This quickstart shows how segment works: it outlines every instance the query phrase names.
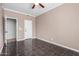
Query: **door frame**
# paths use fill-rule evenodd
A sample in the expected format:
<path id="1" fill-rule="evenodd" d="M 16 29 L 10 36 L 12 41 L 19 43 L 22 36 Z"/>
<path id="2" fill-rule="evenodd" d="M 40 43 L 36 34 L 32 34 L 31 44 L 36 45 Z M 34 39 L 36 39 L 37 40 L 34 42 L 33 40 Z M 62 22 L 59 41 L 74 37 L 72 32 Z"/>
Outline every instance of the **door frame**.
<path id="1" fill-rule="evenodd" d="M 16 41 L 18 41 L 18 18 L 7 16 L 5 16 L 4 23 L 8 22 L 7 21 L 7 18 L 15 19 L 16 21 Z M 4 37 L 5 37 L 5 29 L 4 30 Z M 5 24 L 4 27 L 5 28 Z M 5 39 L 5 38 L 4 38 L 4 39 Z"/>
<path id="2" fill-rule="evenodd" d="M 9 16 L 5 16 L 3 22 L 3 34 L 4 40 L 3 40 L 5 45 L 6 44 L 8 43 L 6 42 L 5 41 L 5 24 L 7 20 L 7 18 L 15 19 L 16 21 L 16 53 L 18 48 L 17 49 L 18 46 L 18 42 L 17 44 L 18 38 L 18 30 L 19 26 L 18 28 L 19 24 L 18 26 L 19 21 L 18 23 L 18 18 L 14 17 L 10 16 L 12 17 Z M 5 52 L 6 50 L 5 55 L 9 54 L 7 52 L 7 46 L 5 49 Z"/>

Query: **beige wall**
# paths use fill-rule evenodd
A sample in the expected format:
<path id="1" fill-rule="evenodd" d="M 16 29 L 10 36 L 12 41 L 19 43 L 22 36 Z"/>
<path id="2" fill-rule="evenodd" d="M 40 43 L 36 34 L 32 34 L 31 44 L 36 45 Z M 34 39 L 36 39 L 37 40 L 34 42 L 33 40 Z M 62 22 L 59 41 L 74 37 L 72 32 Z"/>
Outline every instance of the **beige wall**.
<path id="1" fill-rule="evenodd" d="M 25 15 L 17 13 L 10 11 L 6 10 L 4 11 L 5 17 L 11 17 L 19 19 L 18 20 L 18 42 L 20 40 L 24 40 L 24 20 L 32 20 L 33 22 L 33 37 L 35 37 L 35 30 L 36 32 L 35 27 L 35 17 Z"/>
<path id="2" fill-rule="evenodd" d="M 42 39 L 54 42 L 67 46 L 71 48 L 78 49 L 79 51 L 79 4 L 64 4 L 52 10 L 41 15 L 36 18 L 36 34 L 37 38 L 42 38 L 40 39 L 44 40 Z"/>
<path id="3" fill-rule="evenodd" d="M 0 54 L 3 46 L 3 28 L 2 23 L 3 25 L 2 20 L 3 22 L 2 17 L 2 8 L 0 3 Z"/>

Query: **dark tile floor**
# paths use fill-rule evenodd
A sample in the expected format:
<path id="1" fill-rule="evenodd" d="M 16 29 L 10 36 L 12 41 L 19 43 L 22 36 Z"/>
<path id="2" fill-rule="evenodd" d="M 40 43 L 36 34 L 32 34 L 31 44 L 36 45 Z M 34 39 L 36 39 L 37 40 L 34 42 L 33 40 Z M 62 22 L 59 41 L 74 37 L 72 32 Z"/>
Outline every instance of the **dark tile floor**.
<path id="1" fill-rule="evenodd" d="M 79 56 L 79 53 L 72 51 L 68 49 L 57 46 L 58 45 L 51 44 L 47 42 L 42 41 L 37 39 L 38 40 L 33 40 L 32 46 L 33 44 L 32 49 L 32 55 L 39 56 Z"/>
<path id="2" fill-rule="evenodd" d="M 11 41 L 13 42 L 10 42 L 6 44 L 5 43 L 2 51 L 2 54 L 0 55 L 5 56 L 10 56 L 8 55 L 12 56 L 16 56 L 17 53 L 15 52 L 17 51 L 16 46 L 16 41 Z"/>
<path id="3" fill-rule="evenodd" d="M 68 49 L 57 46 L 56 45 L 45 42 L 38 39 L 26 39 L 25 41 L 21 41 L 16 43 L 12 42 L 7 44 L 7 56 L 79 56 L 79 53 L 76 52 Z M 3 51 L 5 50 L 4 48 Z M 3 53 L 2 55 L 4 55 Z M 6 47 L 6 46 L 5 45 L 5 47 Z"/>

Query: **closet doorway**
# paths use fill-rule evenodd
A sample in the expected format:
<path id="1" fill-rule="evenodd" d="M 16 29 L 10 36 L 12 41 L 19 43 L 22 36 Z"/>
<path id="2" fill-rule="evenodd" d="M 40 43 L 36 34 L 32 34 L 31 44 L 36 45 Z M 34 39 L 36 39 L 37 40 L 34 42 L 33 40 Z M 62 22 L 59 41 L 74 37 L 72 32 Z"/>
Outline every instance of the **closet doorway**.
<path id="1" fill-rule="evenodd" d="M 18 29 L 17 25 L 18 25 L 17 19 L 10 17 L 6 17 L 5 19 L 5 23 L 4 27 L 6 28 L 4 30 L 5 34 L 4 32 L 5 38 L 4 42 L 5 40 L 4 46 L 5 44 L 5 54 L 9 55 L 13 55 L 12 56 L 17 54 L 17 39 Z"/>

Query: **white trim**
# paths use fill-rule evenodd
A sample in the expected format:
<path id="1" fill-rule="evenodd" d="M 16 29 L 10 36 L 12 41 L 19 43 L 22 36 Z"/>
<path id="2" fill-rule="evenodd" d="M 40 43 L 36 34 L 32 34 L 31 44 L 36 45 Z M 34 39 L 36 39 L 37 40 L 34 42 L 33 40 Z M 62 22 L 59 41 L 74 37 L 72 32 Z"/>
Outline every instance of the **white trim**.
<path id="1" fill-rule="evenodd" d="M 36 16 L 29 14 L 22 12 L 14 10 L 8 8 L 4 8 L 4 10 L 10 11 L 21 14 L 29 16 L 36 17 Z"/>
<path id="2" fill-rule="evenodd" d="M 79 52 L 79 50 L 77 49 L 72 48 L 61 44 L 51 41 L 43 39 L 37 38 L 39 39 L 52 44 L 56 44 L 55 45 L 63 47 L 76 52 Z"/>
<path id="3" fill-rule="evenodd" d="M 45 11 L 44 11 L 40 14 L 35 17 L 37 17 L 43 15 L 43 14 L 55 9 L 55 8 L 59 7 L 65 3 L 59 3 L 54 7 L 49 8 Z"/>
<path id="4" fill-rule="evenodd" d="M 3 49 L 3 45 L 0 50 L 0 55 Z"/>
<path id="5" fill-rule="evenodd" d="M 16 40 L 18 40 L 18 18 L 7 16 L 5 16 L 5 20 L 7 20 L 7 18 L 16 19 Z"/>
<path id="6" fill-rule="evenodd" d="M 26 39 L 20 39 L 16 41 L 20 42 L 18 41 L 24 41 Z"/>

